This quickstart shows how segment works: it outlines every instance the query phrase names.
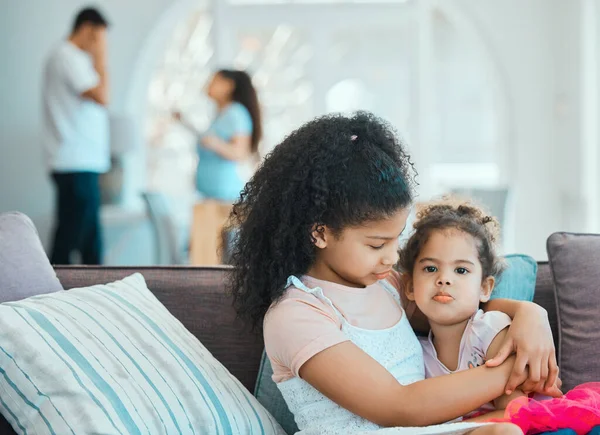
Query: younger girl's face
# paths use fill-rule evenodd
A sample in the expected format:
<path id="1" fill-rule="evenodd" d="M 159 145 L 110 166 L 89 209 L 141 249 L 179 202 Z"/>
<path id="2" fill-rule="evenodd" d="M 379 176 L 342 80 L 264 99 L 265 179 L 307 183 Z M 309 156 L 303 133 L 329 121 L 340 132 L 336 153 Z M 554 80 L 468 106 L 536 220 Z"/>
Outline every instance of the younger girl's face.
<path id="1" fill-rule="evenodd" d="M 407 297 L 415 301 L 420 310 L 427 316 L 430 322 L 442 325 L 455 325 L 468 319 L 479 309 L 479 303 L 488 301 L 494 285 L 494 278 L 490 277 L 483 279 L 481 264 L 478 257 L 477 242 L 472 236 L 459 230 L 448 229 L 433 232 L 421 250 L 416 259 L 412 276 L 412 280 L 407 289 Z"/>
<path id="2" fill-rule="evenodd" d="M 317 252 L 317 260 L 309 273 L 317 278 L 352 287 L 364 287 L 386 278 L 398 260 L 398 239 L 405 227 L 408 214 L 408 210 L 402 209 L 389 218 L 368 222 L 358 226 L 345 228 L 340 234 L 335 235 L 326 226 L 321 233 L 317 232 L 313 233 L 316 240 Z"/>

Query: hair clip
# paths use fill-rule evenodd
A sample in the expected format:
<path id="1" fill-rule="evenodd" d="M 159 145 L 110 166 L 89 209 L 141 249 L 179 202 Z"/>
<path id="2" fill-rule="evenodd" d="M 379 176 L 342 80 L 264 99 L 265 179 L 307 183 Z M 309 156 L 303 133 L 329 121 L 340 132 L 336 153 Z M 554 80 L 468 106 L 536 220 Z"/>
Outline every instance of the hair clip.
<path id="1" fill-rule="evenodd" d="M 352 135 L 350 138 L 351 141 L 355 141 L 357 139 L 357 135 Z"/>

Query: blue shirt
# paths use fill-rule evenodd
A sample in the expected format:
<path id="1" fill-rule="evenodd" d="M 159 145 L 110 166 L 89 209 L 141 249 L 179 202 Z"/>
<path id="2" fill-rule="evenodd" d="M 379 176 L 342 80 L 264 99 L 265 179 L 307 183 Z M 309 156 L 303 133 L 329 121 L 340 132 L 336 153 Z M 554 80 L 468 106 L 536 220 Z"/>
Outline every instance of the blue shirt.
<path id="1" fill-rule="evenodd" d="M 209 198 L 232 202 L 236 200 L 244 186 L 245 182 L 240 175 L 240 162 L 226 159 L 214 152 L 199 145 L 198 149 L 199 161 L 197 170 L 196 185 L 199 192 Z M 226 142 L 230 142 L 235 136 L 244 135 L 251 136 L 253 129 L 253 123 L 249 112 L 243 105 L 237 102 L 233 102 L 221 111 L 205 133 L 206 136 L 213 135 Z"/>

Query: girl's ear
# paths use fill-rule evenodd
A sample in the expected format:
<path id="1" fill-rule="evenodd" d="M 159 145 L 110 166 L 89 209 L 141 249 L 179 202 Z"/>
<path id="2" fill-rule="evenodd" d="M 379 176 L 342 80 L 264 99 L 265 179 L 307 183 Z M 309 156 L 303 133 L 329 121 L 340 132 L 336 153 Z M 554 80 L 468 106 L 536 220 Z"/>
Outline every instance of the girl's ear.
<path id="1" fill-rule="evenodd" d="M 415 301 L 413 282 L 412 277 L 411 277 L 407 274 L 402 274 L 402 283 L 404 291 L 406 298 L 410 301 Z"/>
<path id="2" fill-rule="evenodd" d="M 317 248 L 323 249 L 327 247 L 328 233 L 325 226 L 321 224 L 314 224 L 311 233 L 311 237 L 314 244 Z"/>
<path id="3" fill-rule="evenodd" d="M 492 276 L 488 276 L 488 277 L 484 279 L 482 283 L 480 297 L 480 301 L 481 303 L 485 303 L 489 301 L 493 290 L 495 285 L 495 278 Z"/>

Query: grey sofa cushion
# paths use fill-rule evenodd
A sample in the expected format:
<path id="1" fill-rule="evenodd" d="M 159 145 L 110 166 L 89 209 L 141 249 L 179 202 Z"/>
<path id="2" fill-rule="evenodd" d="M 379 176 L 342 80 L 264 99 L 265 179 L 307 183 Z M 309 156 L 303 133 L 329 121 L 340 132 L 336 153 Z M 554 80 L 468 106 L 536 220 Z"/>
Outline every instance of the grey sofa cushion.
<path id="1" fill-rule="evenodd" d="M 547 250 L 554 279 L 557 303 L 558 328 L 559 340 L 558 364 L 561 370 L 562 381 L 565 392 L 579 384 L 600 379 L 600 329 L 597 325 L 600 312 L 600 235 L 561 233 L 554 233 L 547 240 Z"/>
<path id="2" fill-rule="evenodd" d="M 294 434 L 299 431 L 293 415 L 289 410 L 283 397 L 275 382 L 272 380 L 273 370 L 269 359 L 265 352 L 263 352 L 261 363 L 256 383 L 254 394 L 257 399 L 270 413 L 280 424 L 287 434 Z"/>
<path id="3" fill-rule="evenodd" d="M 35 295 L 54 292 L 63 289 L 53 269 L 43 248 L 36 229 L 32 221 L 22 213 L 14 212 L 0 214 L 0 303 L 19 300 Z"/>

